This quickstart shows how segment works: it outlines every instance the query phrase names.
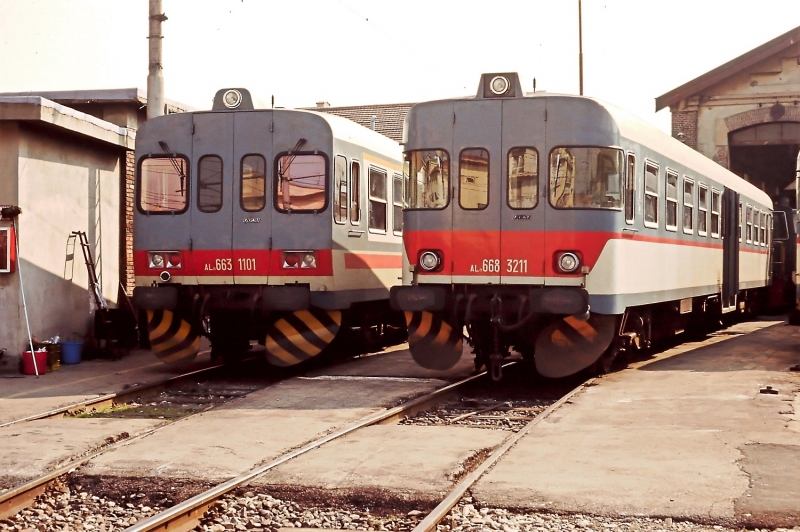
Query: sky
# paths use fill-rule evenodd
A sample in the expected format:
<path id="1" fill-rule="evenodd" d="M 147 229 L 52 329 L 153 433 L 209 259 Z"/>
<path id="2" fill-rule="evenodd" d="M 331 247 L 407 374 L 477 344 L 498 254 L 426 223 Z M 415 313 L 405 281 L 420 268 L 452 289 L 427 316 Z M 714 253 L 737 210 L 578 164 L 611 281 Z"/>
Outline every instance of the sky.
<path id="1" fill-rule="evenodd" d="M 335 106 L 411 102 L 474 95 L 482 72 L 519 72 L 524 89 L 550 92 L 578 94 L 578 0 L 224 0 L 163 0 L 164 22 L 163 59 L 166 97 L 199 109 L 209 109 L 214 93 L 222 87 L 245 87 L 266 107 L 274 95 L 276 107 L 311 107 L 320 100 Z M 670 111 L 655 112 L 655 98 L 800 25 L 800 0 L 582 0 L 584 94 L 616 104 L 669 131 Z M 148 0 L 0 0 L 0 92 L 146 87 L 148 68 Z"/>

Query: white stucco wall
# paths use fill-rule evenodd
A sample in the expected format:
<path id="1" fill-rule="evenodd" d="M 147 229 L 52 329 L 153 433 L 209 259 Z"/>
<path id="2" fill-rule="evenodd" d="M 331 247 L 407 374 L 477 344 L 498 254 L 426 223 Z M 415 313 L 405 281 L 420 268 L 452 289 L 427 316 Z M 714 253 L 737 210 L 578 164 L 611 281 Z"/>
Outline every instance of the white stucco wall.
<path id="1" fill-rule="evenodd" d="M 67 241 L 71 231 L 86 231 L 96 263 L 104 296 L 112 305 L 117 300 L 120 266 L 120 150 L 80 137 L 60 135 L 44 128 L 18 125 L 15 140 L 9 127 L 0 128 L 0 169 L 3 180 L 15 180 L 16 194 L 12 186 L 0 187 L 0 204 L 17 204 L 23 209 L 18 221 L 21 268 L 32 334 L 42 340 L 59 333 L 62 339 L 81 339 L 91 331 L 92 309 L 88 287 L 88 275 L 79 243 L 75 244 L 73 261 L 67 261 Z M 0 346 L 16 354 L 27 345 L 27 336 L 19 291 L 19 272 L 0 280 Z M 5 171 L 16 165 L 16 176 Z"/>

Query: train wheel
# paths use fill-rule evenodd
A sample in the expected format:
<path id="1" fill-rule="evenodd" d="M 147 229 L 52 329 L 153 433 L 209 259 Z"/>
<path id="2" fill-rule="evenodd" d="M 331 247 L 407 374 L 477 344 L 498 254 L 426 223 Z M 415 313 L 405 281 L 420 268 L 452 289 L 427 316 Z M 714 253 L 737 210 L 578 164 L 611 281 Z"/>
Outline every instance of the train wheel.
<path id="1" fill-rule="evenodd" d="M 551 324 L 542 330 L 537 337 L 534 358 L 537 371 L 544 377 L 557 378 L 568 376 L 587 368 L 597 361 L 610 346 L 615 337 L 617 317 L 612 315 L 592 314 L 587 321 L 582 321 L 570 316 Z"/>
<path id="2" fill-rule="evenodd" d="M 191 362 L 198 354 L 200 347 L 200 335 L 188 322 L 178 317 L 172 312 L 168 310 L 146 310 L 148 335 L 151 348 L 154 353 L 163 363 L 182 363 Z"/>
<path id="3" fill-rule="evenodd" d="M 308 310 L 294 312 L 281 318 L 274 323 L 267 332 L 265 344 L 268 362 L 274 366 L 286 367 L 296 365 L 317 355 L 331 343 L 339 331 L 342 321 L 342 313 L 338 311 L 327 311 L 313 308 Z"/>
<path id="4" fill-rule="evenodd" d="M 461 358 L 463 346 L 463 338 L 460 330 L 454 328 L 449 324 L 429 312 L 405 312 L 408 334 L 409 348 L 413 359 L 421 366 L 427 369 L 440 370 L 446 370 L 452 368 Z"/>

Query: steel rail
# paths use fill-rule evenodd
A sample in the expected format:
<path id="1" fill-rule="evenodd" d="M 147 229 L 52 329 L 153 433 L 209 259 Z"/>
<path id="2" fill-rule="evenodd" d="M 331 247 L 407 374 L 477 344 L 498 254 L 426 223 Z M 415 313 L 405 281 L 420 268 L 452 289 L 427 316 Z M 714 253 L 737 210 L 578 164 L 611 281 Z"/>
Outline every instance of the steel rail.
<path id="1" fill-rule="evenodd" d="M 35 414 L 5 422 L 0 423 L 1 428 L 24 422 L 49 418 L 70 413 L 78 412 L 88 407 L 102 408 L 124 402 L 132 397 L 145 393 L 150 394 L 159 392 L 177 383 L 206 373 L 210 373 L 230 366 L 223 363 L 219 363 L 214 365 L 192 371 L 155 382 L 138 384 L 123 390 L 80 401 L 44 412 Z M 257 359 L 255 357 L 242 360 L 244 362 Z"/>
<path id="2" fill-rule="evenodd" d="M 506 438 L 502 444 L 483 462 L 450 491 L 440 504 L 435 507 L 411 532 L 428 532 L 435 530 L 437 526 L 464 495 L 470 487 L 474 485 L 482 475 L 535 426 L 581 391 L 592 384 L 595 379 L 592 377 L 571 391 L 537 415 L 519 431 Z"/>
<path id="3" fill-rule="evenodd" d="M 324 444 L 371 425 L 390 422 L 410 413 L 422 410 L 434 403 L 456 392 L 464 386 L 487 375 L 486 371 L 479 373 L 461 380 L 392 408 L 374 413 L 288 453 L 237 477 L 231 479 L 151 517 L 142 520 L 124 530 L 124 532 L 150 532 L 157 531 L 184 532 L 195 528 L 204 514 L 219 498 L 236 488 L 249 482 L 296 457 L 315 449 Z M 515 364 L 511 362 L 503 366 Z"/>

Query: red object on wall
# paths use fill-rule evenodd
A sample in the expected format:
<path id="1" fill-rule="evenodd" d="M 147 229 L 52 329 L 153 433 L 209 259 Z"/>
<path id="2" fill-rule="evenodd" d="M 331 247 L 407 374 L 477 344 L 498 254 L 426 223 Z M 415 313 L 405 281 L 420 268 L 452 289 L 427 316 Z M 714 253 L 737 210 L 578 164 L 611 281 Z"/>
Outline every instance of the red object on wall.
<path id="1" fill-rule="evenodd" d="M 15 232 L 13 226 L 7 226 L 3 227 L 0 227 L 0 273 L 13 273 L 16 269 L 16 249 Z"/>

